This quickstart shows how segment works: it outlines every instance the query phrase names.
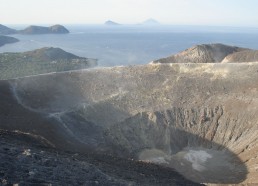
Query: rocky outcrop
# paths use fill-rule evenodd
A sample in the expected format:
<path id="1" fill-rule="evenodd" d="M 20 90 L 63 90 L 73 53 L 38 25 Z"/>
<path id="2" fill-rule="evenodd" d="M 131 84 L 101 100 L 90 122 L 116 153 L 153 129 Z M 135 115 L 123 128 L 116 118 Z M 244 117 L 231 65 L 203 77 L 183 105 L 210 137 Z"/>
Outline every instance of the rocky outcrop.
<path id="1" fill-rule="evenodd" d="M 171 169 L 152 164 L 147 164 L 143 162 L 136 162 L 131 160 L 115 157 L 110 155 L 89 153 L 87 154 L 82 154 L 60 151 L 50 148 L 41 140 L 34 136 L 31 136 L 25 133 L 4 131 L 0 130 L 0 164 L 1 168 L 0 181 L 1 185 L 77 185 L 101 185 L 126 186 L 129 184 L 133 186 L 139 185 L 152 186 L 168 185 L 173 186 L 199 186 L 203 184 L 194 183 L 186 179 L 181 175 Z"/>
<path id="2" fill-rule="evenodd" d="M 18 32 L 14 29 L 12 29 L 1 24 L 0 25 L 0 34 L 4 35 L 8 35 L 17 33 Z"/>
<path id="3" fill-rule="evenodd" d="M 248 49 L 232 46 L 225 45 L 221 44 L 204 44 L 200 45 L 197 45 L 177 54 L 173 55 L 169 57 L 160 59 L 153 61 L 153 63 L 219 63 L 227 56 L 236 52 L 248 50 Z"/>
<path id="4" fill-rule="evenodd" d="M 116 157 L 159 164 L 168 168 L 175 169 L 187 178 L 193 181 L 210 184 L 257 184 L 258 144 L 257 116 L 258 92 L 258 65 L 254 63 L 243 63 L 241 64 L 154 64 L 130 67 L 119 67 L 67 72 L 30 77 L 11 80 L 0 81 L 0 122 L 0 129 L 11 131 L 19 131 L 30 135 L 38 136 L 57 150 L 67 150 L 78 154 L 91 152 L 102 154 L 109 154 Z"/>
<path id="5" fill-rule="evenodd" d="M 23 30 L 18 31 L 18 33 L 23 34 L 66 34 L 70 32 L 63 26 L 61 25 L 54 25 L 49 27 L 37 26 L 30 26 L 26 28 Z"/>
<path id="6" fill-rule="evenodd" d="M 46 73 L 66 71 L 82 69 L 93 67 L 97 65 L 97 59 L 91 59 L 77 56 L 73 54 L 66 52 L 60 48 L 46 47 L 32 51 L 20 53 L 4 53 L 0 54 L 0 66 L 1 64 L 0 73 L 0 79 L 7 79 L 21 77 L 25 76 L 36 75 Z"/>
<path id="7" fill-rule="evenodd" d="M 236 52 L 227 56 L 223 59 L 222 63 L 232 63 L 249 62 L 258 62 L 258 50 L 243 50 L 245 51 Z"/>
<path id="8" fill-rule="evenodd" d="M 18 42 L 19 40 L 13 37 L 5 36 L 0 36 L 0 47 L 6 44 L 9 44 Z"/>

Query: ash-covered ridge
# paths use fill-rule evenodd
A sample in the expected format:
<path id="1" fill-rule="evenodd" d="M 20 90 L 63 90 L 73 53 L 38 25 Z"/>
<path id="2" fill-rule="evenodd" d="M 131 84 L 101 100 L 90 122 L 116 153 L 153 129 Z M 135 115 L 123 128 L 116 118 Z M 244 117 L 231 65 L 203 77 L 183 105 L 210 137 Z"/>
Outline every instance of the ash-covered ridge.
<path id="1" fill-rule="evenodd" d="M 258 59 L 257 55 L 253 56 L 256 51 L 246 48 L 243 48 L 235 46 L 231 46 L 222 44 L 204 44 L 200 45 L 197 45 L 183 51 L 177 54 L 164 58 L 153 61 L 152 63 L 211 63 L 232 62 L 253 62 L 258 60 Z"/>
<path id="2" fill-rule="evenodd" d="M 17 131 L 36 136 L 57 151 L 68 151 L 81 154 L 86 153 L 108 154 L 114 157 L 129 159 L 146 163 L 155 163 L 171 169 L 175 169 L 186 178 L 198 183 L 203 183 L 211 185 L 232 184 L 257 184 L 258 173 L 257 169 L 258 159 L 258 127 L 257 123 L 258 101 L 258 64 L 254 63 L 224 64 L 152 64 L 139 66 L 106 68 L 67 72 L 0 81 L 0 128 L 9 131 Z M 120 174 L 115 174 L 118 179 L 124 174 L 124 167 L 120 167 Z"/>
<path id="3" fill-rule="evenodd" d="M 250 62 L 258 62 L 258 50 L 243 50 L 245 51 L 236 52 L 231 54 L 227 56 L 223 59 L 222 63 L 233 63 Z"/>

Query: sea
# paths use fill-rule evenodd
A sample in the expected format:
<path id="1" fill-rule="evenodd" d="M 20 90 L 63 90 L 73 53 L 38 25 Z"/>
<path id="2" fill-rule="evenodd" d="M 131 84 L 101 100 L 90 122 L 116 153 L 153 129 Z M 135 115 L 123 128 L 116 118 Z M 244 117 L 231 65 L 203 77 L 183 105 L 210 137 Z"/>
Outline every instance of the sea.
<path id="1" fill-rule="evenodd" d="M 183 26 L 157 25 L 154 26 L 132 25 L 110 26 L 104 25 L 64 25 L 70 32 L 69 34 L 51 35 L 12 35 L 20 40 L 20 42 L 14 44 L 10 44 L 0 47 L 0 53 L 7 52 L 20 52 L 32 50 L 44 47 L 58 47 L 66 51 L 82 57 L 93 58 L 98 60 L 98 67 L 124 66 L 142 64 L 146 64 L 154 60 L 172 55 L 198 44 L 222 43 L 224 44 L 250 48 L 258 50 L 258 28 L 229 27 L 203 26 Z M 9 25 L 13 28 L 21 28 L 21 25 Z"/>

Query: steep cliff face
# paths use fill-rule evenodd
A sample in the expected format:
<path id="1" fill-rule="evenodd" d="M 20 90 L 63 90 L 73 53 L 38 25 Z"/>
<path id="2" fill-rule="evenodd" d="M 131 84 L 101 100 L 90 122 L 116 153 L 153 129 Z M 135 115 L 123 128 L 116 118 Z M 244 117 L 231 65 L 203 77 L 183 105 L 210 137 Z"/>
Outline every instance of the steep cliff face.
<path id="1" fill-rule="evenodd" d="M 246 125 L 242 130 L 237 129 L 238 125 L 227 113 L 223 113 L 223 106 L 218 106 L 214 108 L 207 108 L 199 109 L 193 108 L 189 109 L 179 108 L 172 108 L 166 111 L 141 113 L 128 119 L 125 121 L 116 125 L 110 129 L 108 133 L 112 144 L 117 149 L 128 154 L 136 154 L 136 157 L 143 161 L 159 163 L 169 167 L 174 168 L 187 178 L 197 182 L 206 183 L 235 183 L 240 182 L 246 179 L 247 167 L 240 158 L 245 156 L 242 149 L 246 149 L 251 145 L 255 146 L 257 133 L 252 132 L 257 130 L 257 126 L 247 127 Z M 257 152 L 257 147 L 252 149 L 253 153 Z M 245 131 L 247 136 L 241 137 Z M 235 145 L 242 143 L 242 147 Z M 257 159 L 250 163 L 251 166 Z M 244 139 L 248 141 L 243 143 Z"/>
<path id="2" fill-rule="evenodd" d="M 40 136 L 58 149 L 63 149 L 75 152 L 93 152 L 105 154 L 111 154 L 118 157 L 131 158 L 141 161 L 158 163 L 168 167 L 174 168 L 187 178 L 197 182 L 212 184 L 237 184 L 258 183 L 257 165 L 258 161 L 258 127 L 257 123 L 258 101 L 258 65 L 254 63 L 247 63 L 243 64 L 155 64 L 132 67 L 121 67 L 97 69 L 51 74 L 6 81 L 0 81 L 1 97 L 0 111 L 1 129 L 10 130 L 16 130 Z"/>
<path id="3" fill-rule="evenodd" d="M 168 57 L 156 60 L 152 63 L 217 63 L 221 62 L 224 58 L 230 54 L 241 51 L 248 50 L 248 49 L 238 47 L 234 46 L 230 46 L 221 44 L 203 44 L 201 45 L 197 45 L 185 50 L 185 51 L 179 53 Z"/>

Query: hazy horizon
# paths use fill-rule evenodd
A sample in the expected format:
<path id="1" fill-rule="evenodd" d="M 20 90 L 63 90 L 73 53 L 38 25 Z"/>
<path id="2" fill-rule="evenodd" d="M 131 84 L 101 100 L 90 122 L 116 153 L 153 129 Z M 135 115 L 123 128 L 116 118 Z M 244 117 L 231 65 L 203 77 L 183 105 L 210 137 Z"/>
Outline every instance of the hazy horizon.
<path id="1" fill-rule="evenodd" d="M 142 0 L 140 1 L 134 0 L 53 0 L 36 1 L 34 0 L 25 0 L 21 1 L 15 0 L 0 0 L 1 4 L 0 11 L 0 24 L 14 25 L 21 24 L 25 25 L 40 24 L 103 24 L 105 21 L 110 20 L 123 24 L 137 24 L 142 22 L 147 19 L 152 18 L 165 25 L 214 26 L 247 27 L 258 27 L 258 17 L 256 11 L 256 7 L 258 7 L 258 1 L 252 0 L 240 1 L 242 0 L 219 0 L 215 1 L 205 0 Z"/>
<path id="2" fill-rule="evenodd" d="M 58 22 L 54 23 L 12 23 L 0 23 L 0 24 L 14 28 L 14 27 L 19 28 L 23 28 L 27 26 L 52 26 L 58 24 L 66 26 L 83 26 L 106 26 L 105 23 L 105 22 L 109 20 L 121 24 L 118 26 L 109 26 L 105 28 L 120 28 L 124 26 L 125 27 L 143 27 L 145 26 L 146 28 L 151 27 L 157 27 L 155 28 L 162 27 L 168 27 L 166 28 L 173 27 L 194 27 L 199 28 L 197 27 L 208 28 L 232 28 L 249 28 L 258 29 L 258 25 L 256 26 L 251 26 L 245 25 L 247 26 L 229 25 L 211 25 L 191 24 L 166 24 L 162 23 L 155 25 L 156 24 L 150 25 L 145 25 L 141 24 L 146 20 L 141 21 L 143 22 L 133 23 L 123 23 L 115 21 L 116 20 L 107 19 L 107 20 L 101 23 L 62 23 Z M 157 21 L 160 21 L 156 19 L 154 19 Z"/>

